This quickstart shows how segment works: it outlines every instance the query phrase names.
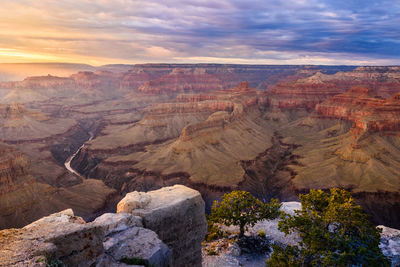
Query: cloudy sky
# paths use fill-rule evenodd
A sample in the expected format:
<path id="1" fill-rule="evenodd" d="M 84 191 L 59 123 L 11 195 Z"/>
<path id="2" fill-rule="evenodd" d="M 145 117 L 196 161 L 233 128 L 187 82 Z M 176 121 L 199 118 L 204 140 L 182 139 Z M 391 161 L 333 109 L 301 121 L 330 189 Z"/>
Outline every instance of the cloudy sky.
<path id="1" fill-rule="evenodd" d="M 1 0 L 0 13 L 0 62 L 76 62 L 97 65 L 112 63 L 175 62 L 202 62 L 268 64 L 372 64 L 377 65 L 400 64 L 400 0 L 333 0 L 329 1 L 301 0 L 155 0 Z"/>

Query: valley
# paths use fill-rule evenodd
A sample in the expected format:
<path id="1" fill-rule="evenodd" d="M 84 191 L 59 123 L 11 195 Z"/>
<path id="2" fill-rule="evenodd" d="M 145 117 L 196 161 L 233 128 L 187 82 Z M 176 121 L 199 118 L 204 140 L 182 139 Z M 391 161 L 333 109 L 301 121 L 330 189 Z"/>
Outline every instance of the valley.
<path id="1" fill-rule="evenodd" d="M 294 66 L 192 64 L 141 64 L 129 66 L 105 66 L 79 72 L 64 77 L 48 76 L 27 77 L 21 81 L 0 82 L 0 228 L 20 227 L 46 215 L 68 208 L 73 208 L 75 214 L 89 220 L 111 209 L 127 192 L 152 190 L 175 184 L 182 184 L 200 191 L 208 209 L 213 201 L 224 193 L 234 190 L 247 190 L 265 201 L 277 196 L 282 201 L 298 200 L 298 194 L 313 189 L 344 188 L 350 190 L 355 198 L 372 217 L 375 223 L 400 228 L 400 67 Z"/>

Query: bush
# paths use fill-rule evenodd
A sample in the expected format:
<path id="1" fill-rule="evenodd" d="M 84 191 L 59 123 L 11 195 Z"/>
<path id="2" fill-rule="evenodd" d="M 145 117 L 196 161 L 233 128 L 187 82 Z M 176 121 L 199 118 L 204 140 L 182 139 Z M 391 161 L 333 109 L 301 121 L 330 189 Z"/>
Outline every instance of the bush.
<path id="1" fill-rule="evenodd" d="M 224 195 L 221 202 L 216 201 L 212 204 L 210 219 L 213 222 L 222 223 L 228 226 L 233 225 L 239 226 L 240 230 L 239 237 L 243 237 L 245 230 L 247 230 L 248 226 L 253 226 L 257 221 L 265 219 L 273 219 L 279 216 L 280 205 L 278 199 L 273 199 L 268 203 L 263 203 L 248 192 L 244 191 L 232 191 L 232 192 Z"/>
<path id="2" fill-rule="evenodd" d="M 214 255 L 218 255 L 218 254 L 214 249 L 210 249 L 207 253 L 207 255 L 214 256 Z"/>
<path id="3" fill-rule="evenodd" d="M 274 251 L 267 263 L 270 266 L 349 266 L 353 265 L 358 266 L 390 266 L 390 260 L 384 256 L 378 246 L 380 242 L 380 230 L 375 227 L 368 219 L 368 215 L 363 212 L 360 206 L 355 205 L 354 201 L 349 192 L 336 188 L 332 188 L 328 194 L 320 190 L 310 190 L 310 194 L 300 195 L 302 210 L 295 211 L 295 215 L 282 214 L 279 224 L 279 230 L 287 234 L 294 232 L 298 233 L 301 239 L 299 247 L 291 246 L 284 248 L 273 246 Z"/>
<path id="4" fill-rule="evenodd" d="M 127 257 L 122 257 L 124 258 L 120 259 L 120 262 L 124 263 L 128 265 L 141 265 L 147 267 L 151 267 L 148 262 L 140 258 L 134 257 L 129 258 Z"/>
<path id="5" fill-rule="evenodd" d="M 208 218 L 207 219 L 207 225 L 208 223 L 207 233 L 205 239 L 208 242 L 210 242 L 214 240 L 222 238 L 224 236 L 224 232 L 220 230 L 218 226 L 215 225 L 213 221 Z"/>
<path id="6" fill-rule="evenodd" d="M 256 236 L 245 236 L 239 239 L 238 239 L 237 243 L 241 249 L 241 253 L 250 254 L 258 254 L 265 255 L 265 254 L 270 252 L 271 251 L 270 247 L 270 243 L 269 240 L 264 237 Z"/>
<path id="7" fill-rule="evenodd" d="M 259 230 L 258 232 L 258 236 L 261 237 L 265 237 L 266 235 L 264 230 Z"/>
<path id="8" fill-rule="evenodd" d="M 46 267 L 64 267 L 64 264 L 58 259 L 53 255 L 51 254 L 45 254 L 47 255 L 39 256 L 39 257 L 36 261 L 36 263 L 45 263 Z"/>

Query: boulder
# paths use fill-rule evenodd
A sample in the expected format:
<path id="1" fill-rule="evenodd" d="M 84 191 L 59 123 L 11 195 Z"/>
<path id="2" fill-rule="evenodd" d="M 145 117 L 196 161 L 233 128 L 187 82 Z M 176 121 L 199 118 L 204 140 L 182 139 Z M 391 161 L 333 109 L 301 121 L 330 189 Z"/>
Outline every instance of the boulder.
<path id="1" fill-rule="evenodd" d="M 110 213 L 104 214 L 91 223 L 86 223 L 82 218 L 74 216 L 73 210 L 69 209 L 40 219 L 20 229 L 9 229 L 0 231 L 0 266 L 45 266 L 52 262 L 62 263 L 66 266 L 129 266 L 119 260 L 123 258 L 137 258 L 150 265 L 161 266 L 168 266 L 171 260 L 171 251 L 157 236 L 155 232 L 142 228 L 141 218 L 127 213 L 112 214 Z"/>
<path id="2" fill-rule="evenodd" d="M 69 266 L 88 266 L 94 263 L 97 257 L 103 253 L 103 244 L 104 232 L 101 227 L 86 224 L 82 218 L 74 216 L 73 211 L 69 209 L 61 212 L 50 215 L 32 223 L 21 229 L 7 230 L 0 232 L 1 239 L 0 244 L 2 248 L 8 248 L 0 250 L 0 266 L 7 265 L 23 266 L 36 265 L 31 262 L 41 263 L 51 256 Z M 3 237 L 5 232 L 8 238 Z"/>
<path id="3" fill-rule="evenodd" d="M 206 231 L 206 224 L 204 212 L 204 202 L 198 192 L 181 185 L 177 185 L 146 193 L 133 192 L 129 194 L 118 204 L 118 214 L 106 213 L 88 224 L 80 217 L 75 216 L 71 208 L 42 218 L 20 229 L 7 229 L 0 232 L 0 266 L 45 266 L 51 264 L 63 264 L 67 266 L 126 266 L 132 264 L 154 266 L 201 266 L 201 243 Z"/>
<path id="4" fill-rule="evenodd" d="M 150 201 L 151 200 L 150 195 L 147 194 L 143 192 L 139 192 L 136 191 L 129 193 L 117 204 L 117 213 L 119 213 L 124 212 L 129 213 L 136 209 L 140 209 L 145 207 Z"/>
<path id="5" fill-rule="evenodd" d="M 95 219 L 91 224 L 94 226 L 100 226 L 104 231 L 105 236 L 108 236 L 113 233 L 123 231 L 129 228 L 136 226 L 141 227 L 143 226 L 141 217 L 130 215 L 132 214 L 124 213 L 123 212 L 118 214 L 110 213 L 106 213 Z"/>
<path id="6" fill-rule="evenodd" d="M 158 190 L 142 193 L 135 192 L 129 194 L 119 203 L 117 212 L 124 212 L 129 211 L 134 215 L 142 217 L 144 227 L 152 230 L 156 232 L 161 240 L 171 248 L 173 253 L 173 266 L 201 266 L 201 243 L 204 238 L 207 228 L 207 224 L 205 218 L 205 210 L 204 202 L 199 192 L 182 185 L 176 185 L 169 187 L 165 187 Z M 135 206 L 139 208 L 131 209 Z"/>
<path id="7" fill-rule="evenodd" d="M 137 260 L 137 263 L 144 264 L 150 266 L 155 266 L 166 267 L 171 265 L 171 251 L 158 237 L 156 233 L 148 229 L 137 227 L 132 227 L 127 230 L 114 234 L 111 236 L 106 238 L 104 242 L 104 247 L 107 254 L 117 261 L 122 262 L 125 260 Z"/>
<path id="8" fill-rule="evenodd" d="M 382 229 L 381 237 L 381 241 L 379 246 L 381 249 L 384 255 L 391 259 L 392 263 L 392 266 L 400 266 L 400 230 L 396 229 L 395 229 L 381 225 L 379 225 L 378 228 Z"/>

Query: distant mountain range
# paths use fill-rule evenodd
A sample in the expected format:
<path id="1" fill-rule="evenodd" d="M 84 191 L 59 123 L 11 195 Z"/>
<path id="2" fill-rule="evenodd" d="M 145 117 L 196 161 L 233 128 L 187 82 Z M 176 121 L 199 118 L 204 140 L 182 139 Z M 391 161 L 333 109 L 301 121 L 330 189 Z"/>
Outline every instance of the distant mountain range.
<path id="1" fill-rule="evenodd" d="M 47 75 L 60 76 L 65 77 L 80 71 L 93 71 L 98 70 L 121 71 L 126 71 L 134 65 L 114 64 L 106 65 L 97 67 L 87 64 L 65 63 L 0 63 L 0 81 L 16 81 L 21 80 L 29 76 L 42 76 Z"/>

